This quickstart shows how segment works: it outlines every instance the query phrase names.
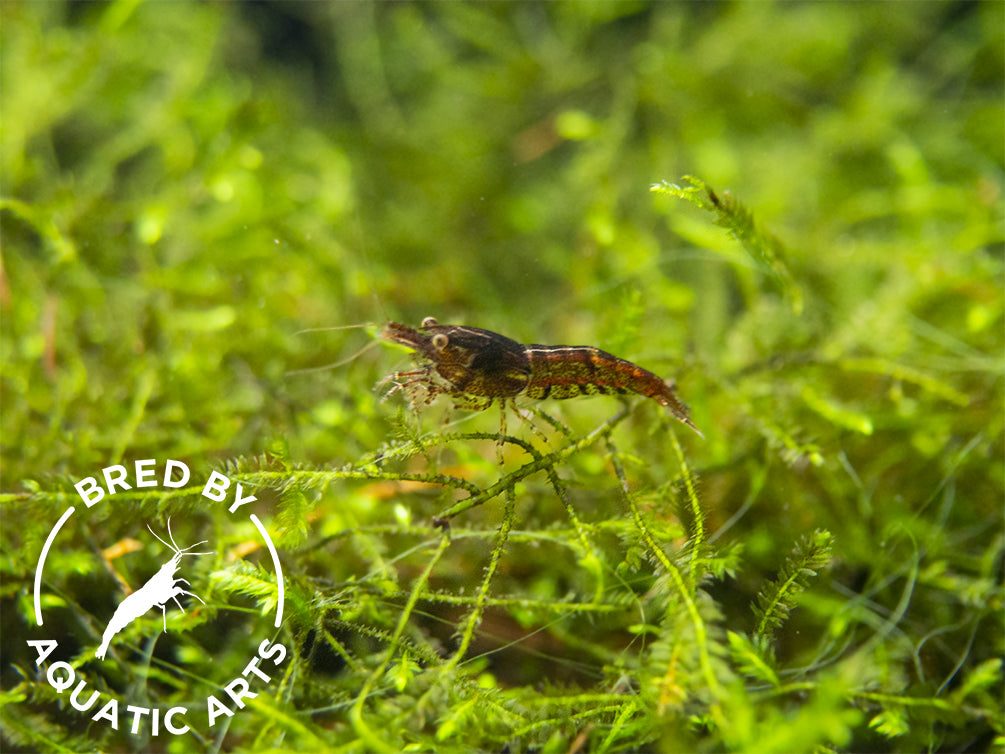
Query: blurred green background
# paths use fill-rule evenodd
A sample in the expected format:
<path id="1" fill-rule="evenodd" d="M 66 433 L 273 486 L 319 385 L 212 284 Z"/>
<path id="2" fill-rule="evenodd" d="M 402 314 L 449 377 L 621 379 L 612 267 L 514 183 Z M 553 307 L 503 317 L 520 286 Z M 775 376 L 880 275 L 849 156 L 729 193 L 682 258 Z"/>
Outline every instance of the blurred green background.
<path id="1" fill-rule="evenodd" d="M 659 509 L 677 487 L 668 431 L 680 434 L 717 545 L 742 547 L 742 567 L 706 585 L 729 629 L 742 630 L 761 582 L 776 573 L 798 537 L 819 526 L 834 533 L 834 559 L 777 654 L 806 671 L 806 648 L 829 642 L 828 664 L 867 646 L 841 678 L 860 691 L 938 700 L 971 682 L 949 711 L 846 694 L 772 697 L 730 732 L 709 722 L 699 706 L 678 716 L 648 707 L 644 731 L 613 739 L 610 727 L 469 731 L 461 739 L 382 721 L 390 746 L 572 751 L 581 731 L 588 749 L 722 749 L 980 750 L 1001 736 L 1003 421 L 1005 112 L 1003 3 L 575 3 L 7 2 L 0 4 L 0 151 L 3 569 L 5 720 L 26 714 L 55 727 L 42 742 L 7 728 L 9 746 L 56 749 L 65 715 L 24 689 L 28 655 L 6 645 L 29 631 L 23 609 L 40 543 L 79 479 L 120 460 L 177 458 L 196 466 L 272 454 L 305 469 L 339 468 L 374 453 L 411 421 L 398 396 L 382 404 L 374 383 L 410 362 L 402 351 L 380 347 L 338 366 L 372 340 L 366 329 L 302 331 L 393 320 L 416 326 L 425 316 L 492 329 L 525 343 L 590 343 L 673 378 L 707 439 L 679 431 L 642 400 L 617 433 L 632 484 Z M 295 578 L 346 578 L 356 565 L 309 549 L 343 527 L 429 519 L 445 501 L 346 485 L 310 490 L 286 544 Z M 688 174 L 732 194 L 779 243 L 802 306 L 705 212 L 649 187 Z M 628 517 L 602 450 L 563 472 L 591 522 Z M 617 410 L 614 398 L 542 404 L 582 434 Z M 336 709 L 305 723 L 326 745 L 369 748 Z M 536 553 L 506 587 L 517 596 L 547 599 L 548 554 Z M 474 557 L 440 564 L 453 594 L 476 586 L 484 564 Z M 513 688 L 546 694 L 549 669 L 489 668 Z M 496 469 L 490 444 L 451 459 L 488 485 Z M 530 490 L 520 526 L 547 528 L 555 496 Z M 597 674 L 569 672 L 562 693 L 610 686 L 598 653 L 586 653 Z M 255 741 L 236 726 L 222 748 L 293 745 L 303 730 Z M 571 635 L 556 635 L 536 648 L 556 661 L 573 654 Z M 497 430 L 498 413 L 466 419 L 462 429 Z M 468 522 L 494 532 L 499 513 L 477 511 Z M 142 518 L 137 513 L 107 530 L 106 546 Z M 548 589 L 577 591 L 572 575 L 559 571 Z M 95 747 L 130 748 L 129 740 L 94 735 Z M 798 735 L 768 744 L 763 733 L 788 727 Z M 76 749 L 91 735 L 78 729 L 62 744 Z M 622 635 L 613 630 L 595 641 L 615 650 Z M 286 710 L 319 704 L 305 690 Z M 421 420 L 427 432 L 440 427 L 434 411 Z M 312 689 L 309 667 L 296 682 Z"/>

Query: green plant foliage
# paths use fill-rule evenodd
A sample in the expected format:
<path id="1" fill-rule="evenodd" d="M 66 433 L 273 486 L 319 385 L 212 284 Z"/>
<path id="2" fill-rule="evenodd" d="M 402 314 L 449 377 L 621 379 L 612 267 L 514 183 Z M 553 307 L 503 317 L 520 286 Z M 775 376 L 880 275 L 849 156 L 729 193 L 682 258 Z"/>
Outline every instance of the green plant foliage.
<path id="1" fill-rule="evenodd" d="M 1005 41 L 999 3 L 163 3 L 117 0 L 108 3 L 0 2 L 0 750 L 15 751 L 637 752 L 642 751 L 982 751 L 1004 744 L 1005 502 Z M 412 370 L 412 354 L 379 339 L 384 321 L 417 326 L 424 317 L 491 329 L 523 343 L 595 345 L 675 382 L 704 440 L 641 395 L 516 402 L 516 410 L 461 411 L 444 399 L 411 407 L 391 375 Z M 144 459 L 183 461 L 193 474 L 181 487 L 133 485 L 86 507 L 74 485 L 119 463 L 131 472 Z M 179 547 L 180 604 L 155 602 L 116 632 L 102 661 L 94 656 L 116 611 L 171 563 L 168 529 Z M 256 498 L 246 505 L 276 544 L 282 580 L 253 520 L 202 494 L 214 470 Z M 134 722 L 126 704 L 194 710 L 181 736 Z M 117 728 L 51 679 L 71 672 L 105 700 L 122 700 Z M 251 693 L 209 726 L 205 699 L 244 677 Z M 36 621 L 35 579 L 43 545 L 69 505 L 76 506 L 46 557 Z M 284 661 L 246 670 L 264 638 L 286 648 Z M 42 661 L 33 642 L 53 637 L 60 649 Z"/>
<path id="2" fill-rule="evenodd" d="M 829 532 L 817 530 L 807 537 L 800 541 L 791 557 L 787 559 L 778 577 L 767 585 L 757 596 L 754 610 L 756 621 L 754 636 L 756 640 L 768 639 L 781 624 L 794 607 L 798 594 L 806 589 L 810 578 L 817 575 L 817 571 L 829 564 L 831 557 L 831 536 Z"/>
<path id="3" fill-rule="evenodd" d="M 651 191 L 684 199 L 699 207 L 715 214 L 717 224 L 727 228 L 747 252 L 756 265 L 778 279 L 784 292 L 791 300 L 794 315 L 799 315 L 803 308 L 802 294 L 784 261 L 786 253 L 780 240 L 756 227 L 751 212 L 726 192 L 721 197 L 709 186 L 701 180 L 692 176 L 684 176 L 690 186 L 686 188 L 665 181 L 652 186 Z"/>

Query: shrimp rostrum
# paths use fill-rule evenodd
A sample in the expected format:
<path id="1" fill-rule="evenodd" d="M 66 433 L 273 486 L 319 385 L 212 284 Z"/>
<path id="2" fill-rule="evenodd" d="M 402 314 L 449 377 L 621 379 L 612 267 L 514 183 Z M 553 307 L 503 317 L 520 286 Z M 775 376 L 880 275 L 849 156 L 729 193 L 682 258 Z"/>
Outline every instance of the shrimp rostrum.
<path id="1" fill-rule="evenodd" d="M 490 330 L 460 325 L 440 325 L 435 318 L 426 317 L 418 330 L 392 321 L 381 330 L 381 338 L 410 347 L 418 357 L 418 369 L 392 374 L 386 380 L 395 383 L 388 395 L 404 388 L 414 400 L 420 394 L 426 404 L 442 394 L 449 395 L 459 407 L 474 410 L 486 409 L 497 399 L 502 403 L 522 395 L 532 399 L 566 399 L 584 395 L 607 394 L 638 394 L 652 399 L 668 409 L 673 416 L 702 436 L 701 432 L 691 419 L 687 406 L 678 399 L 672 385 L 648 370 L 593 346 L 525 345 Z"/>

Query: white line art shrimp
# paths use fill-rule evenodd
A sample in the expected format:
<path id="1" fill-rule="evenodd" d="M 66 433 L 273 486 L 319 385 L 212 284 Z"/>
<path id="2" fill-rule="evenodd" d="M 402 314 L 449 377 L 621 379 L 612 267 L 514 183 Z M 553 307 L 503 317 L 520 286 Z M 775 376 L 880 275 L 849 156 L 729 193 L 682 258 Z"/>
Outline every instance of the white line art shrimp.
<path id="1" fill-rule="evenodd" d="M 188 552 L 192 549 L 208 541 L 204 540 L 181 550 L 173 538 L 169 518 L 167 524 L 168 533 L 171 544 L 167 543 L 148 526 L 148 530 L 163 544 L 175 553 L 144 585 L 125 598 L 117 607 L 102 636 L 102 643 L 95 652 L 95 657 L 103 660 L 112 638 L 132 622 L 156 606 L 161 608 L 166 632 L 166 602 L 172 600 L 185 612 L 177 597 L 183 593 L 194 597 L 204 604 L 206 603 L 197 595 L 180 587 L 180 583 L 191 585 L 185 578 L 174 578 L 183 555 L 198 555 L 213 554 L 214 551 L 206 552 Z"/>

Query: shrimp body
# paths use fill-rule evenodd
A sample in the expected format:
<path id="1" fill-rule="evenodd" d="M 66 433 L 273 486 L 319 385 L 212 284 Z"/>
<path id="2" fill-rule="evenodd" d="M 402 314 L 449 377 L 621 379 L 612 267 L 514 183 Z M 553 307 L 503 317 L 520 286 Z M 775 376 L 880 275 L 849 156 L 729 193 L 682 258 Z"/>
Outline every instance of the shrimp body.
<path id="1" fill-rule="evenodd" d="M 582 395 L 635 393 L 651 398 L 670 410 L 675 418 L 702 434 L 690 418 L 688 408 L 677 398 L 672 385 L 642 367 L 592 346 L 550 346 L 537 344 L 525 345 L 488 330 L 460 325 L 440 325 L 433 317 L 426 317 L 418 330 L 393 322 L 386 324 L 381 337 L 411 348 L 420 358 L 420 369 L 391 375 L 386 379 L 395 383 L 392 393 L 400 389 L 425 390 L 425 403 L 431 402 L 438 394 L 449 394 L 461 408 L 486 409 L 496 398 L 503 402 L 521 395 L 534 399 L 566 399 Z"/>

